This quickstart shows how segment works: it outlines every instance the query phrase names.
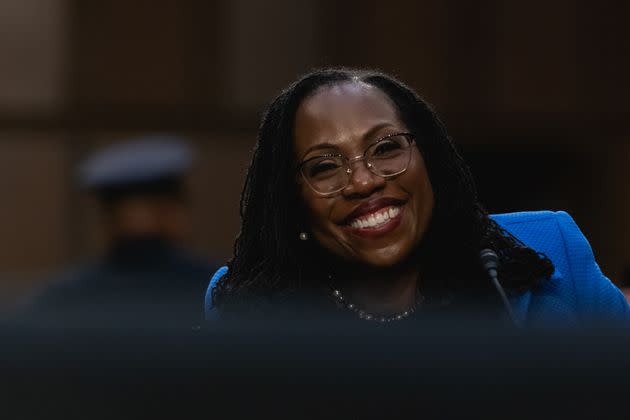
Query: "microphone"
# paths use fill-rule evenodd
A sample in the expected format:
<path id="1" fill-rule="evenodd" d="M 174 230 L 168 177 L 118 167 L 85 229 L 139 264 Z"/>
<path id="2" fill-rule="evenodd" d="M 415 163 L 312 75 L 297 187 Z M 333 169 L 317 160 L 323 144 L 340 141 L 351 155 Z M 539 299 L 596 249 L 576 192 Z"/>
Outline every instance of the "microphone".
<path id="1" fill-rule="evenodd" d="M 514 314 L 505 292 L 498 279 L 498 273 L 499 259 L 496 253 L 492 249 L 486 248 L 480 251 L 480 260 L 484 269 L 488 274 L 502 301 L 504 307 L 512 322 L 516 327 L 520 326 Z"/>

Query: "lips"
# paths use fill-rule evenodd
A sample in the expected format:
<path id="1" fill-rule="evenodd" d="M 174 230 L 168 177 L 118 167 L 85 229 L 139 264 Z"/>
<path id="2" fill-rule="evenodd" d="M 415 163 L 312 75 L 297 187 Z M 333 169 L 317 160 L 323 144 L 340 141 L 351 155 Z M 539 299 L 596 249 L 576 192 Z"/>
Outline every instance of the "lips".
<path id="1" fill-rule="evenodd" d="M 405 204 L 405 200 L 384 197 L 382 198 L 371 200 L 363 203 L 356 208 L 345 218 L 344 223 L 351 226 L 357 220 L 364 222 L 368 221 L 368 226 L 371 224 L 368 218 L 372 217 L 376 220 L 379 214 L 384 217 L 384 211 L 382 211 L 389 207 L 394 209 L 392 214 L 388 208 L 387 210 L 388 216 L 393 217 L 397 215 L 396 211 Z"/>
<path id="2" fill-rule="evenodd" d="M 396 230 L 401 225 L 402 219 L 402 215 L 405 208 L 396 206 L 387 206 L 387 207 L 351 220 L 349 224 L 343 228 L 356 237 L 360 237 L 371 240 L 380 238 L 385 236 Z"/>
<path id="3" fill-rule="evenodd" d="M 354 210 L 345 220 L 344 229 L 348 230 L 348 232 L 360 237 L 376 239 L 384 236 L 397 229 L 401 222 L 402 218 L 402 214 L 405 208 L 406 201 L 392 198 L 382 198 L 363 203 Z"/>
<path id="4" fill-rule="evenodd" d="M 368 214 L 357 218 L 352 219 L 349 224 L 352 227 L 356 229 L 365 228 L 374 228 L 382 225 L 386 223 L 391 219 L 395 218 L 399 215 L 400 211 L 400 207 L 393 206 L 389 206 L 384 208 L 373 213 Z"/>

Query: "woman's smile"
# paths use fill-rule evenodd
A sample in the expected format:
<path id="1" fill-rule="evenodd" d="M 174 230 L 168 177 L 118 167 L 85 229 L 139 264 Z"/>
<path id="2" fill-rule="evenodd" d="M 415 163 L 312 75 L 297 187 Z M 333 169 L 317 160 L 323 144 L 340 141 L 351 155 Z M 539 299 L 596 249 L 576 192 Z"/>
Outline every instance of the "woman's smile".
<path id="1" fill-rule="evenodd" d="M 383 236 L 393 231 L 400 226 L 405 203 L 400 200 L 384 198 L 375 200 L 362 204 L 353 212 L 344 226 L 352 234 L 368 238 L 375 238 Z"/>

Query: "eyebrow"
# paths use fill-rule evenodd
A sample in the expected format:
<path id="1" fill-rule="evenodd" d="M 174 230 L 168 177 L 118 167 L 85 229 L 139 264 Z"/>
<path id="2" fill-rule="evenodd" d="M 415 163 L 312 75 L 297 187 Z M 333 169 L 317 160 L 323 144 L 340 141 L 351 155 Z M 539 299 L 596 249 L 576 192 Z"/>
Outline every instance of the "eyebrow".
<path id="1" fill-rule="evenodd" d="M 384 122 L 374 126 L 368 130 L 361 136 L 364 141 L 372 136 L 376 133 L 384 128 L 389 127 L 395 127 L 390 123 Z M 336 150 L 337 146 L 327 142 L 324 143 L 320 143 L 309 148 L 305 152 L 302 156 L 302 160 L 311 152 L 318 150 L 335 148 Z"/>

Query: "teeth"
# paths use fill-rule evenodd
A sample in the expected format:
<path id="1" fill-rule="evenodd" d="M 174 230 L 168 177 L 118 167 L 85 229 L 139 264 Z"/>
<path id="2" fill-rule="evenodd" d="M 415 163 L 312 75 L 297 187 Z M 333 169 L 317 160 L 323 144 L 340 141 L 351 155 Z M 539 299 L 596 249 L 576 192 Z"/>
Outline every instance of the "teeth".
<path id="1" fill-rule="evenodd" d="M 364 228 L 373 227 L 384 223 L 397 216 L 400 212 L 400 207 L 389 207 L 389 208 L 376 213 L 371 214 L 362 218 L 353 220 L 350 224 L 352 227 L 357 229 Z"/>

